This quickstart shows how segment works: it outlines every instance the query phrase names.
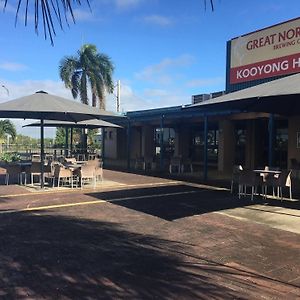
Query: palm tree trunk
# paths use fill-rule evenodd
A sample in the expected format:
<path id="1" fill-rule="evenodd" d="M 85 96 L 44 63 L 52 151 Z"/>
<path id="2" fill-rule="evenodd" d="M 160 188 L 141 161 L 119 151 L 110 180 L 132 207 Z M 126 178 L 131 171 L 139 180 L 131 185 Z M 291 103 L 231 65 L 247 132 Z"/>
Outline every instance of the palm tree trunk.
<path id="1" fill-rule="evenodd" d="M 101 109 L 105 110 L 106 108 L 105 98 L 103 97 L 100 98 L 99 96 L 99 105 L 100 109 Z"/>
<path id="2" fill-rule="evenodd" d="M 95 107 L 97 106 L 97 97 L 95 92 L 93 89 L 92 96 L 92 106 Z"/>

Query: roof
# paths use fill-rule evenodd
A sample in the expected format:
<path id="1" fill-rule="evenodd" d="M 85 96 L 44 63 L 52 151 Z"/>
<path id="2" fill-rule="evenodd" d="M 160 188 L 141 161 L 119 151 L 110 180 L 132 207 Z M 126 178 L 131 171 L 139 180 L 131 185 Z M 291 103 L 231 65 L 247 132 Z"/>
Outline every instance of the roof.
<path id="1" fill-rule="evenodd" d="M 241 90 L 230 93 L 192 105 L 186 106 L 184 109 L 198 108 L 202 110 L 221 110 L 227 108 L 244 110 L 249 111 L 257 111 L 275 113 L 286 115 L 300 114 L 300 103 L 299 99 L 300 91 L 300 73 L 282 78 Z"/>

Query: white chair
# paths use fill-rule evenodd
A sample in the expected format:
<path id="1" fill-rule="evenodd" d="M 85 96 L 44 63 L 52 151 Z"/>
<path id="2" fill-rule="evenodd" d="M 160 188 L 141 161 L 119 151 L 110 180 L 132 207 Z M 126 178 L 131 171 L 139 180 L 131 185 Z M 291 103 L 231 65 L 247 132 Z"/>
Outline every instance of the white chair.
<path id="1" fill-rule="evenodd" d="M 32 163 L 27 172 L 30 174 L 31 179 L 31 183 L 33 186 L 34 182 L 34 178 L 37 177 L 38 177 L 39 181 L 38 181 L 40 184 L 41 180 L 41 161 L 32 161 Z"/>
<path id="2" fill-rule="evenodd" d="M 243 169 L 242 165 L 234 165 L 233 168 L 232 176 L 231 181 L 231 190 L 230 188 L 231 193 L 233 193 L 234 183 L 239 184 L 239 182 L 240 174 Z"/>
<path id="3" fill-rule="evenodd" d="M 82 165 L 79 171 L 79 176 L 81 188 L 83 188 L 84 184 L 90 182 L 92 183 L 94 188 L 96 187 L 95 167 L 95 165 L 90 163 L 89 163 Z"/>
<path id="4" fill-rule="evenodd" d="M 103 181 L 103 162 L 99 159 L 95 158 L 97 159 L 87 161 L 86 164 L 95 166 L 94 167 L 94 173 L 96 183 L 98 180 Z"/>
<path id="5" fill-rule="evenodd" d="M 58 164 L 54 166 L 54 174 L 53 187 L 55 184 L 55 178 L 57 181 L 57 187 L 68 185 L 72 187 L 73 189 L 73 174 L 71 170 L 63 166 L 63 165 Z"/>

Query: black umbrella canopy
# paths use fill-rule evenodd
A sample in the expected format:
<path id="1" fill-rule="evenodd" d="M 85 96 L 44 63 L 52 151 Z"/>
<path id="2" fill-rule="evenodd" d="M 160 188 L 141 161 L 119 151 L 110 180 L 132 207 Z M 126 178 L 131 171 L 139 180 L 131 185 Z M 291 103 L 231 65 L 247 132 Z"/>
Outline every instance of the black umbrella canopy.
<path id="1" fill-rule="evenodd" d="M 115 113 L 102 110 L 71 100 L 66 99 L 59 96 L 49 94 L 43 91 L 39 91 L 34 94 L 9 101 L 0 104 L 0 118 L 11 118 L 55 120 L 75 122 L 91 119 L 99 118 L 122 117 Z"/>
<path id="2" fill-rule="evenodd" d="M 44 127 L 61 127 L 80 128 L 87 128 L 92 129 L 104 127 L 116 128 L 120 128 L 122 127 L 118 125 L 113 123 L 102 120 L 94 119 L 90 120 L 80 121 L 76 123 L 67 121 L 48 120 L 44 120 Z M 23 127 L 37 127 L 41 126 L 41 122 L 37 121 L 39 122 L 36 122 L 24 125 Z"/>

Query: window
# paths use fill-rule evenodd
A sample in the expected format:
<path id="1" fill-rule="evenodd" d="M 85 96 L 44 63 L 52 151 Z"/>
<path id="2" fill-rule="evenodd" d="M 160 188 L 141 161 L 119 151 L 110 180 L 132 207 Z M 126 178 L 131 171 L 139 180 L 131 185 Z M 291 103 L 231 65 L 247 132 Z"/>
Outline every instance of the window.
<path id="1" fill-rule="evenodd" d="M 161 151 L 160 138 L 161 140 L 161 134 L 163 134 L 163 144 L 164 154 L 166 158 L 171 158 L 169 157 L 173 156 L 175 149 L 175 130 L 172 128 L 163 128 L 163 133 L 161 133 L 161 128 L 155 128 L 155 133 L 154 137 L 155 141 L 156 155 L 159 155 Z"/>

